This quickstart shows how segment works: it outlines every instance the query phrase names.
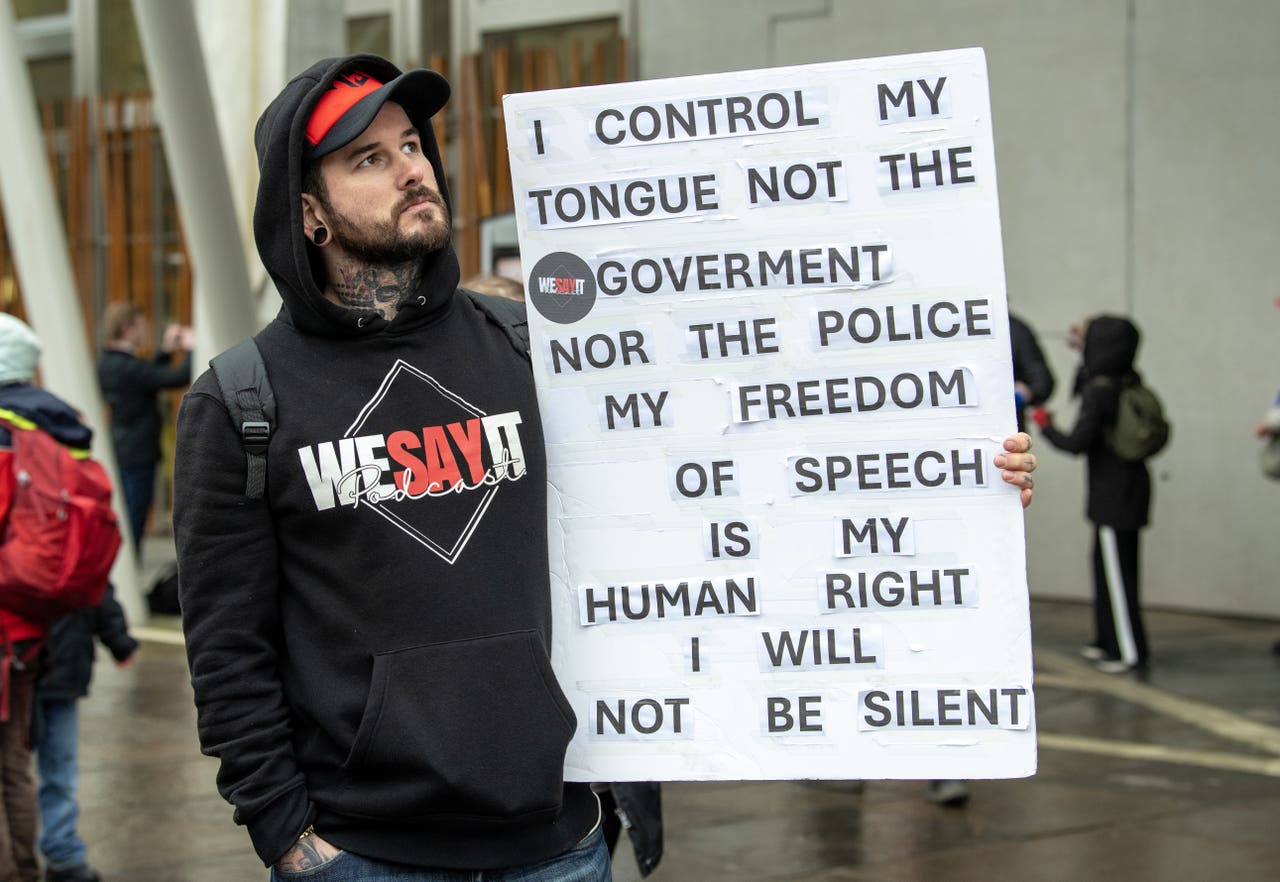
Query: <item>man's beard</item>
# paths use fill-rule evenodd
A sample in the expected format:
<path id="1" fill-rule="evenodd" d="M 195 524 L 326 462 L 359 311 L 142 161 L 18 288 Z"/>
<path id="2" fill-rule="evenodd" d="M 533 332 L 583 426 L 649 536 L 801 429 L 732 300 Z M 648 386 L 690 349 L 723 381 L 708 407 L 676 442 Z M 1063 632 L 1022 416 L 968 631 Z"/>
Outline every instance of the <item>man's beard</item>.
<path id="1" fill-rule="evenodd" d="M 420 186 L 406 193 L 405 197 L 395 208 L 389 221 L 360 223 L 324 204 L 335 244 L 340 246 L 353 258 L 371 266 L 389 266 L 421 261 L 428 253 L 443 249 L 450 241 L 451 221 L 448 207 L 437 193 L 424 186 Z M 425 198 L 438 207 L 441 213 L 439 220 L 419 214 L 412 219 L 419 222 L 416 230 L 402 231 L 400 223 L 405 208 Z"/>

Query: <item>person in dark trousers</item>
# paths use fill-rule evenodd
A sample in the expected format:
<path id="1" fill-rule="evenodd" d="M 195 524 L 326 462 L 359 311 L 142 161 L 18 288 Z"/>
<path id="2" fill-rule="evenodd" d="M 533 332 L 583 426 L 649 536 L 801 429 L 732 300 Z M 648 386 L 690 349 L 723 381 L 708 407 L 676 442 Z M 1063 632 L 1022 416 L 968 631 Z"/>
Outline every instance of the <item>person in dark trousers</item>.
<path id="1" fill-rule="evenodd" d="M 1073 394 L 1080 399 L 1076 423 L 1069 432 L 1056 428 L 1050 412 L 1041 406 L 1032 415 L 1048 442 L 1064 452 L 1087 455 L 1087 517 L 1094 525 L 1093 563 L 1095 639 L 1080 650 L 1101 670 L 1112 674 L 1125 672 L 1147 664 L 1149 650 L 1140 608 L 1139 532 L 1148 524 L 1151 495 L 1150 475 L 1145 461 L 1130 462 L 1119 459 L 1103 441 L 1106 428 L 1115 423 L 1121 386 L 1140 379 L 1134 367 L 1140 336 L 1137 327 L 1127 318 L 1101 314 L 1088 322 L 1083 331 L 1082 361 L 1074 382 Z"/>
<path id="2" fill-rule="evenodd" d="M 1050 398 L 1055 386 L 1055 379 L 1032 328 L 1019 318 L 1010 313 L 1010 340 L 1015 393 L 1015 409 L 1018 432 L 1026 431 L 1025 413 L 1027 409 L 1044 403 Z M 965 781 L 948 779 L 930 781 L 926 796 L 931 803 L 953 808 L 963 807 L 970 799 L 969 789 Z"/>
<path id="3" fill-rule="evenodd" d="M 95 654 L 95 637 L 108 649 L 120 669 L 131 665 L 139 643 L 129 634 L 125 613 L 110 587 L 98 606 L 78 610 L 56 620 L 50 628 L 43 669 L 36 684 L 38 796 L 41 829 L 38 844 L 46 863 L 45 882 L 97 882 L 101 877 L 87 862 L 85 843 L 77 833 L 78 805 L 78 700 L 88 694 Z"/>
<path id="4" fill-rule="evenodd" d="M 136 355 L 148 343 L 149 323 L 141 308 L 128 302 L 112 302 L 106 309 L 104 315 L 105 346 L 98 363 L 98 377 L 104 399 L 110 410 L 110 425 L 135 554 L 139 554 L 154 495 L 157 466 L 162 457 L 161 444 L 162 417 L 158 396 L 162 390 L 180 388 L 190 384 L 192 371 L 189 356 L 185 355 L 192 345 L 190 328 L 171 323 L 165 330 L 159 351 L 149 360 Z M 185 353 L 180 361 L 175 360 L 177 353 Z"/>
<path id="5" fill-rule="evenodd" d="M 1027 409 L 1039 406 L 1048 401 L 1055 389 L 1055 379 L 1036 336 L 1031 327 L 1019 318 L 1010 314 L 1010 336 L 1015 392 L 1015 400 L 1018 431 L 1026 431 L 1025 413 Z"/>
<path id="6" fill-rule="evenodd" d="M 39 882 L 40 869 L 36 846 L 38 813 L 30 741 L 33 689 L 40 650 L 49 631 L 44 621 L 34 621 L 0 605 L 0 641 L 4 657 L 0 669 L 0 879 L 21 882 Z M 7 523 L 14 498 L 13 427 L 40 429 L 74 451 L 87 451 L 93 434 L 67 402 L 32 384 L 41 345 L 32 329 L 12 315 L 0 312 L 0 521 Z"/>
<path id="7" fill-rule="evenodd" d="M 220 761 L 218 785 L 274 879 L 337 877 L 378 882 L 483 878 L 489 882 L 604 882 L 612 878 L 599 801 L 588 783 L 564 782 L 564 755 L 578 723 L 550 665 L 551 625 L 546 453 L 528 347 L 518 348 L 494 309 L 459 291 L 460 268 L 450 241 L 450 201 L 431 119 L 449 98 L 449 84 L 432 70 L 402 71 L 376 55 L 321 60 L 289 82 L 261 115 L 254 135 L 261 176 L 253 222 L 259 253 L 284 302 L 279 316 L 254 338 L 274 394 L 277 419 L 267 442 L 265 484 L 248 480 L 254 449 L 246 451 L 215 375 L 203 373 L 184 398 L 178 419 L 174 517 L 183 622 L 202 747 Z M 1029 438 L 1011 438 L 994 462 L 1025 501 L 1031 493 Z"/>
<path id="8" fill-rule="evenodd" d="M 603 811 L 603 830 L 609 852 L 612 856 L 624 830 L 628 836 L 640 875 L 647 878 L 656 868 L 662 858 L 664 837 L 661 804 L 661 785 L 657 782 L 626 782 L 595 786 Z"/>

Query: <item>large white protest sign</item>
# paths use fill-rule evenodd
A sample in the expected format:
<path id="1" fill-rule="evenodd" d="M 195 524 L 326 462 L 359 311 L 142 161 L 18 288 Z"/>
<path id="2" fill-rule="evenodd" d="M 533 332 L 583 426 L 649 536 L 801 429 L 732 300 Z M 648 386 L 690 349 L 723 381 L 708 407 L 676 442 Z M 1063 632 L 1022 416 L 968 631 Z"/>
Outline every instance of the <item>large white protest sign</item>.
<path id="1" fill-rule="evenodd" d="M 506 96 L 505 109 L 536 374 L 549 463 L 555 668 L 579 721 L 565 769 L 571 780 L 1005 777 L 1031 774 L 1036 766 L 1031 654 L 1021 506 L 993 463 L 1015 421 L 993 145 L 984 54 L 966 50 Z"/>

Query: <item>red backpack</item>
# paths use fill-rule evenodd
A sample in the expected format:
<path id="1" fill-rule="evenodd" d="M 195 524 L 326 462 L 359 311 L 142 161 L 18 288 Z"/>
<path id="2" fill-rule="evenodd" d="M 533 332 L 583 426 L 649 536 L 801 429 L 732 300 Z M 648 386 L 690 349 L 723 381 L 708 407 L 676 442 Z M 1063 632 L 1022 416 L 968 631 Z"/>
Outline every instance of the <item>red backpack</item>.
<path id="1" fill-rule="evenodd" d="M 112 485 L 102 465 L 84 453 L 77 455 L 44 431 L 17 426 L 4 419 L 12 434 L 12 499 L 0 539 L 0 606 L 34 622 L 47 622 L 76 609 L 99 604 L 106 590 L 109 573 L 121 543 L 121 535 L 111 501 Z"/>

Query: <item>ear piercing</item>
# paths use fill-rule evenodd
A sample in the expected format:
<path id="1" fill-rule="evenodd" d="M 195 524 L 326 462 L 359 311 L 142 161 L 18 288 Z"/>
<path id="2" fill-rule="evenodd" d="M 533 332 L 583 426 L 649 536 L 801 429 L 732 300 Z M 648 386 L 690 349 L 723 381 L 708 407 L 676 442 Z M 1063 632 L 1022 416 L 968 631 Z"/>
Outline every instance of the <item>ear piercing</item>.
<path id="1" fill-rule="evenodd" d="M 327 228 L 320 226 L 314 230 L 312 236 L 314 244 L 318 246 L 322 246 L 328 241 L 329 235 Z"/>

